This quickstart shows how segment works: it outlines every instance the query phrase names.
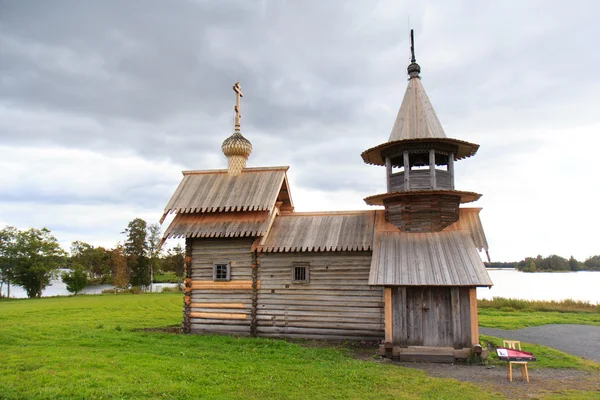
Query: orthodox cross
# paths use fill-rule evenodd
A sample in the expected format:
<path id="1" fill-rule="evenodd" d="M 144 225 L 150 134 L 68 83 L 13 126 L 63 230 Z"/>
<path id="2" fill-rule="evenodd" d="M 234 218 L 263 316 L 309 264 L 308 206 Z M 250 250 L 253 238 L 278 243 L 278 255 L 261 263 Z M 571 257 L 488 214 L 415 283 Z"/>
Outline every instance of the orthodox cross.
<path id="1" fill-rule="evenodd" d="M 413 63 L 417 62 L 416 61 L 414 50 L 414 32 L 412 28 L 410 33 L 411 45 L 411 62 Z"/>
<path id="2" fill-rule="evenodd" d="M 240 98 L 244 96 L 241 90 L 240 83 L 236 82 L 233 87 L 233 89 L 236 94 L 236 104 L 234 108 L 235 114 L 235 120 L 234 124 L 235 128 L 235 132 L 240 130 L 240 119 L 241 117 L 239 109 L 240 107 Z"/>

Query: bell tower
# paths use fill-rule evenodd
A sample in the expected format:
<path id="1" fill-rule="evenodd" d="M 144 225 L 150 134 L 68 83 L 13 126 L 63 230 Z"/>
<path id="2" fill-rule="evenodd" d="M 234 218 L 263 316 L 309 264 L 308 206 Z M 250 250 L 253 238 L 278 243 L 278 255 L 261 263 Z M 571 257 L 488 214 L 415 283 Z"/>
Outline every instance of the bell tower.
<path id="1" fill-rule="evenodd" d="M 402 231 L 409 232 L 433 232 L 440 231 L 458 220 L 459 204 L 475 201 L 482 196 L 478 193 L 455 190 L 454 162 L 474 155 L 478 149 L 479 145 L 447 137 L 423 87 L 420 75 L 421 69 L 415 58 L 413 33 L 411 29 L 411 62 L 408 67 L 408 86 L 388 141 L 365 151 L 361 155 L 365 163 L 386 166 L 387 192 L 365 198 L 367 205 L 384 205 L 387 220 Z"/>

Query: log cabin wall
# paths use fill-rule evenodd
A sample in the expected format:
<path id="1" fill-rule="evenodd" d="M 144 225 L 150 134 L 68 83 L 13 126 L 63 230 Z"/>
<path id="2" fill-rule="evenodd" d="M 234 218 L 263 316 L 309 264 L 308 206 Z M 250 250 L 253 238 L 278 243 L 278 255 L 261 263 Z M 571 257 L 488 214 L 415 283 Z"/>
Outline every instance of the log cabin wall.
<path id="1" fill-rule="evenodd" d="M 248 238 L 229 238 L 225 239 L 191 239 L 191 270 L 192 286 L 190 321 L 191 333 L 226 333 L 246 336 L 251 334 L 252 300 L 252 254 L 250 250 L 254 239 Z M 230 281 L 214 281 L 213 271 L 215 263 L 230 263 Z"/>
<path id="2" fill-rule="evenodd" d="M 280 337 L 322 339 L 378 340 L 384 338 L 383 288 L 368 285 L 371 256 L 370 250 L 356 252 L 309 252 L 287 253 L 260 253 L 260 267 L 258 271 L 260 284 L 257 312 L 257 335 L 265 337 Z M 292 269 L 295 262 L 309 267 L 308 274 L 309 281 L 305 283 L 292 283 Z"/>
<path id="3" fill-rule="evenodd" d="M 419 286 L 415 287 L 392 287 L 392 343 L 401 347 L 412 346 L 428 346 L 453 347 L 457 349 L 471 347 L 471 341 L 470 289 L 462 287 L 428 287 Z"/>

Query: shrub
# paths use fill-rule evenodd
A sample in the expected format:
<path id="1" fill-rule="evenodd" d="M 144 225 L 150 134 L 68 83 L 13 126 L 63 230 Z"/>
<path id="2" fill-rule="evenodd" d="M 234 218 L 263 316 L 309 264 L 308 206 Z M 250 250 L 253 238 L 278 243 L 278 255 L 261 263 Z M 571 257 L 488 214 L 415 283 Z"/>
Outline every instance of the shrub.
<path id="1" fill-rule="evenodd" d="M 61 276 L 62 280 L 66 285 L 68 291 L 76 295 L 79 292 L 84 289 L 88 281 L 86 273 L 81 269 L 77 268 L 67 273 L 63 273 Z"/>
<path id="2" fill-rule="evenodd" d="M 491 300 L 483 299 L 478 300 L 478 306 L 481 308 L 490 308 L 508 312 L 523 311 L 566 312 L 600 313 L 600 305 L 595 305 L 588 302 L 569 299 L 558 301 L 546 301 L 514 299 L 495 297 Z"/>

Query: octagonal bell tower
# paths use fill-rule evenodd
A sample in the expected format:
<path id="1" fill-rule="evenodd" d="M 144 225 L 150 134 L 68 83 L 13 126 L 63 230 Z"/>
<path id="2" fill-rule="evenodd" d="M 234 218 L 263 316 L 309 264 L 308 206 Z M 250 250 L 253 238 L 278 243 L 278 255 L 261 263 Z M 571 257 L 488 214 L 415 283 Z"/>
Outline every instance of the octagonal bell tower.
<path id="1" fill-rule="evenodd" d="M 433 232 L 440 231 L 458 220 L 459 204 L 475 201 L 482 196 L 478 193 L 455 190 L 454 173 L 454 162 L 474 155 L 478 149 L 479 145 L 447 137 L 423 87 L 420 76 L 421 68 L 416 62 L 414 51 L 414 37 L 411 29 L 411 62 L 407 69 L 409 77 L 407 89 L 388 141 L 363 152 L 362 157 L 365 163 L 385 166 L 387 174 L 387 193 L 366 197 L 365 202 L 370 205 L 384 205 L 386 212 L 386 219 L 403 232 Z"/>

